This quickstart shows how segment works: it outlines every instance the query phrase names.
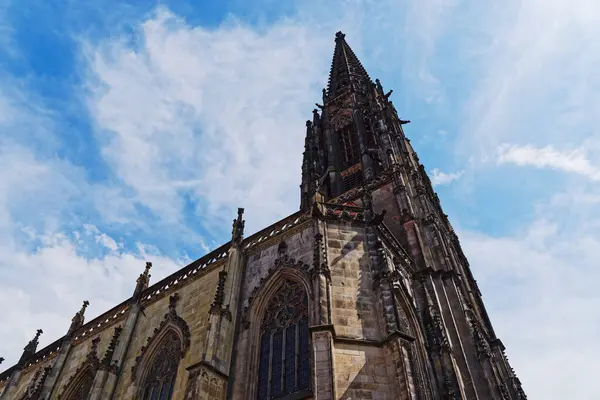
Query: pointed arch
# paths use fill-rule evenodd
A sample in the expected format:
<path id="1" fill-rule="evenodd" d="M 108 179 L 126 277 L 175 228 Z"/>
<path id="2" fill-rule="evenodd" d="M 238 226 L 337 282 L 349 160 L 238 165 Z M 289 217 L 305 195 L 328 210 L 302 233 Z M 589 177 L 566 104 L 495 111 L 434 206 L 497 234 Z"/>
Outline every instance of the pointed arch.
<path id="1" fill-rule="evenodd" d="M 421 318 L 415 302 L 406 284 L 405 277 L 401 278 L 394 285 L 395 298 L 397 310 L 404 314 L 405 320 L 408 330 L 406 333 L 414 338 L 410 352 L 411 366 L 415 381 L 415 385 L 420 395 L 426 397 L 431 396 L 436 397 L 435 387 L 426 382 L 435 382 L 429 356 L 425 350 L 426 342 L 425 327 Z"/>
<path id="2" fill-rule="evenodd" d="M 309 394 L 311 387 L 311 360 L 309 327 L 314 320 L 312 292 L 307 268 L 300 267 L 293 259 L 291 263 L 278 263 L 277 269 L 273 270 L 260 287 L 255 290 L 249 304 L 247 318 L 250 339 L 252 344 L 247 378 L 247 399 L 285 398 L 290 395 L 303 397 L 302 393 Z"/>
<path id="3" fill-rule="evenodd" d="M 88 364 L 76 373 L 64 389 L 62 394 L 59 397 L 60 400 L 83 400 L 87 399 L 91 391 L 95 377 L 96 370 L 92 365 Z"/>
<path id="4" fill-rule="evenodd" d="M 187 323 L 176 313 L 175 304 L 179 297 L 175 294 L 171 296 L 169 309 L 159 327 L 155 329 L 154 335 L 148 338 L 147 345 L 142 347 L 134 365 L 132 369 L 132 378 L 136 384 L 137 399 L 143 400 L 158 399 L 158 398 L 167 400 L 171 398 L 181 360 L 189 348 L 190 342 L 190 332 Z"/>
<path id="5" fill-rule="evenodd" d="M 96 373 L 99 367 L 100 362 L 97 355 L 97 347 L 100 340 L 99 337 L 92 340 L 92 347 L 85 360 L 78 368 L 74 375 L 69 380 L 58 397 L 59 400 L 84 400 L 88 398 L 92 388 Z"/>
<path id="6" fill-rule="evenodd" d="M 261 279 L 259 284 L 252 291 L 248 299 L 248 304 L 244 310 L 244 318 L 247 325 L 252 321 L 257 321 L 261 320 L 266 304 L 282 284 L 283 281 L 288 280 L 296 281 L 302 285 L 310 298 L 312 295 L 312 288 L 309 275 L 311 272 L 311 267 L 303 262 L 290 258 L 287 254 L 274 261 L 273 265 L 268 271 L 266 277 Z"/>

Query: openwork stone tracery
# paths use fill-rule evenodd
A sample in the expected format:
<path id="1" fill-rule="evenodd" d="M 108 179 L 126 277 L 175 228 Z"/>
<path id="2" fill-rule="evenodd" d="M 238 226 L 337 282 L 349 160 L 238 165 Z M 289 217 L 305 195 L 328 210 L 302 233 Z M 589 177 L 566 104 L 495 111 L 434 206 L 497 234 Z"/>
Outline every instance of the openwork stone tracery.
<path id="1" fill-rule="evenodd" d="M 142 384 L 143 399 L 170 399 L 174 386 L 180 359 L 181 345 L 181 341 L 178 335 L 174 331 L 170 330 L 162 339 L 160 345 L 155 353 L 151 364 L 146 374 Z"/>
<path id="2" fill-rule="evenodd" d="M 287 280 L 273 297 L 267 306 L 261 326 L 260 348 L 259 361 L 258 400 L 283 397 L 290 394 L 309 390 L 308 305 L 308 299 L 305 291 L 301 284 Z"/>

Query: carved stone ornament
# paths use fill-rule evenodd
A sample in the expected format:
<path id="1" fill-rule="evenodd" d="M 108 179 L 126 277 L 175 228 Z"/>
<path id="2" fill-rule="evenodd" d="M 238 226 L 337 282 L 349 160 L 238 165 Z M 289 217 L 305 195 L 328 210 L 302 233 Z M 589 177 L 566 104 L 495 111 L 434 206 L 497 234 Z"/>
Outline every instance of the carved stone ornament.
<path id="1" fill-rule="evenodd" d="M 510 395 L 507 387 L 505 384 L 501 384 L 499 385 L 499 389 L 501 396 L 502 400 L 510 400 Z"/>
<path id="2" fill-rule="evenodd" d="M 39 338 L 43 332 L 43 329 L 38 329 L 34 338 L 30 341 L 28 343 L 25 347 L 22 355 L 18 362 L 18 366 L 23 366 L 35 355 L 39 342 Z"/>
<path id="3" fill-rule="evenodd" d="M 42 390 L 45 382 L 53 366 L 48 366 L 43 369 L 39 369 L 35 374 L 29 386 L 21 398 L 23 400 L 39 400 L 41 395 Z"/>
<path id="4" fill-rule="evenodd" d="M 327 260 L 327 253 L 324 247 L 323 240 L 323 235 L 320 233 L 316 233 L 314 237 L 313 264 L 312 275 L 319 274 L 323 274 L 327 279 L 331 279 L 331 275 Z"/>
<path id="5" fill-rule="evenodd" d="M 67 334 L 67 336 L 71 336 L 74 332 L 84 324 L 85 318 L 84 313 L 85 315 L 85 311 L 89 304 L 88 300 L 84 301 L 81 310 L 76 313 L 72 319 L 72 322 Z"/>
<path id="6" fill-rule="evenodd" d="M 243 329 L 247 329 L 249 327 L 248 312 L 254 300 L 263 286 L 273 275 L 278 270 L 283 267 L 291 268 L 302 272 L 308 276 L 312 275 L 313 268 L 301 261 L 298 261 L 286 254 L 281 257 L 277 258 L 267 272 L 265 276 L 261 278 L 259 282 L 252 291 L 248 299 L 248 305 L 243 308 L 241 321 Z"/>
<path id="7" fill-rule="evenodd" d="M 238 214 L 237 218 L 233 220 L 232 229 L 232 242 L 237 243 L 241 242 L 242 238 L 243 238 L 245 222 L 242 218 L 243 218 L 244 208 L 238 208 Z"/>
<path id="8" fill-rule="evenodd" d="M 100 363 L 97 352 L 97 348 L 100 341 L 99 336 L 92 341 L 92 346 L 83 363 L 79 366 L 74 374 L 69 378 L 68 383 L 64 385 L 61 394 L 56 398 L 60 400 L 73 400 L 86 399 L 91 391 L 96 372 L 98 370 Z"/>
<path id="9" fill-rule="evenodd" d="M 347 126 L 353 123 L 352 114 L 352 110 L 349 108 L 343 108 L 338 110 L 340 112 L 336 112 L 332 118 L 331 123 L 334 129 L 334 130 L 338 130 Z"/>
<path id="10" fill-rule="evenodd" d="M 116 364 L 116 360 L 112 364 L 112 358 L 115 350 L 118 343 L 119 338 L 122 331 L 122 326 L 117 326 L 119 327 L 115 327 L 112 339 L 100 363 L 100 369 L 108 371 L 115 373 L 118 372 L 115 370 Z"/>
<path id="11" fill-rule="evenodd" d="M 341 205 L 333 204 L 325 204 L 325 210 L 323 214 L 329 219 L 336 219 L 341 220 L 363 222 L 364 220 L 364 214 L 362 210 L 351 207 Z"/>
<path id="12" fill-rule="evenodd" d="M 359 186 L 346 192 L 339 196 L 334 199 L 330 200 L 330 203 L 335 204 L 342 204 L 355 199 L 361 196 L 365 188 L 370 191 L 374 191 L 375 190 L 392 179 L 392 172 L 388 171 L 379 175 L 374 179 L 367 182 L 365 186 Z"/>
<path id="13" fill-rule="evenodd" d="M 219 272 L 219 280 L 218 282 L 214 300 L 210 307 L 209 314 L 220 314 L 226 316 L 231 321 L 232 316 L 228 306 L 223 307 L 223 305 L 225 294 L 224 290 L 227 273 L 224 269 Z"/>
<path id="14" fill-rule="evenodd" d="M 182 338 L 181 348 L 178 355 L 179 358 L 183 358 L 190 345 L 190 331 L 186 322 L 176 313 L 176 304 L 179 299 L 178 293 L 176 293 L 170 297 L 169 311 L 165 315 L 159 326 L 155 328 L 153 334 L 147 338 L 147 343 L 140 350 L 140 354 L 136 357 L 134 366 L 132 368 L 132 380 L 136 380 L 136 372 L 148 348 L 152 347 L 153 342 L 161 338 L 164 329 L 176 329 L 180 331 Z"/>
<path id="15" fill-rule="evenodd" d="M 186 400 L 193 400 L 198 398 L 198 382 L 201 370 L 198 368 L 189 372 L 185 393 L 184 398 Z"/>

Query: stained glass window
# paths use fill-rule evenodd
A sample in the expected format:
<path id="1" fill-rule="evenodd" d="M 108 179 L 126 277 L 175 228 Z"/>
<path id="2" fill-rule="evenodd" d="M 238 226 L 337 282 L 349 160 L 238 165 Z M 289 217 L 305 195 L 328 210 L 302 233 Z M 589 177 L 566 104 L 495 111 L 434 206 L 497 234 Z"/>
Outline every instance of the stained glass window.
<path id="1" fill-rule="evenodd" d="M 287 281 L 270 302 L 261 325 L 261 335 L 259 359 L 258 400 L 284 398 L 289 395 L 309 390 L 308 309 L 308 301 L 305 290 L 297 283 Z"/>
<path id="2" fill-rule="evenodd" d="M 171 398 L 175 381 L 180 358 L 181 346 L 181 342 L 177 334 L 170 330 L 159 345 L 156 352 L 153 356 L 150 367 L 143 381 L 143 400 L 170 400 Z"/>

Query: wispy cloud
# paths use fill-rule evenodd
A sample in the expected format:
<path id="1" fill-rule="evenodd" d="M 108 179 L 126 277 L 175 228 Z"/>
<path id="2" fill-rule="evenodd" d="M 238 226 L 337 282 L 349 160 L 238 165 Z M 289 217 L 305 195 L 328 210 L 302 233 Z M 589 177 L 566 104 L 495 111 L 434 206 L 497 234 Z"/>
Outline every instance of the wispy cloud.
<path id="1" fill-rule="evenodd" d="M 326 79 L 326 70 L 313 60 L 320 59 L 325 66 L 331 49 L 331 35 L 320 36 L 318 32 L 289 21 L 281 21 L 260 34 L 236 21 L 215 31 L 191 26 L 165 9 L 159 9 L 155 15 L 139 27 L 140 43 L 128 45 L 126 41 L 108 41 L 90 49 L 88 69 L 93 81 L 89 105 L 107 161 L 117 175 L 136 191 L 138 199 L 155 213 L 167 220 L 180 220 L 183 210 L 182 195 L 189 194 L 207 224 L 221 224 L 224 210 L 234 210 L 239 205 L 247 208 L 249 230 L 257 229 L 296 209 L 297 193 L 288 190 L 299 178 L 296 169 L 287 166 L 300 165 L 304 123 Z M 279 193 L 265 202 L 265 193 Z"/>
<path id="2" fill-rule="evenodd" d="M 447 185 L 460 178 L 464 173 L 464 171 L 455 172 L 451 173 L 447 173 L 443 172 L 436 168 L 434 168 L 431 172 L 430 178 L 433 186 L 443 185 Z"/>
<path id="3" fill-rule="evenodd" d="M 596 288 L 600 278 L 596 260 L 600 257 L 600 238 L 597 233 L 600 226 L 600 201 L 581 197 L 581 193 L 562 192 L 538 205 L 535 221 L 525 226 L 520 226 L 515 234 L 495 237 L 478 232 L 463 231 L 459 233 L 488 307 L 497 333 L 507 347 L 507 353 L 528 394 L 532 397 L 547 399 L 559 398 L 564 394 L 577 399 L 594 399 L 600 390 L 600 385 L 587 366 L 595 365 L 595 356 L 600 350 L 596 340 L 600 318 L 595 311 L 600 303 L 600 296 Z M 578 340 L 571 340 L 574 334 Z"/>
<path id="4" fill-rule="evenodd" d="M 594 166 L 589 160 L 585 151 L 582 148 L 569 151 L 558 151 L 552 146 L 548 146 L 541 148 L 537 148 L 533 146 L 521 146 L 504 144 L 498 148 L 498 163 L 503 164 L 508 163 L 512 163 L 519 166 L 533 166 L 539 168 L 549 168 L 579 174 L 595 181 L 600 180 L 600 168 Z"/>

